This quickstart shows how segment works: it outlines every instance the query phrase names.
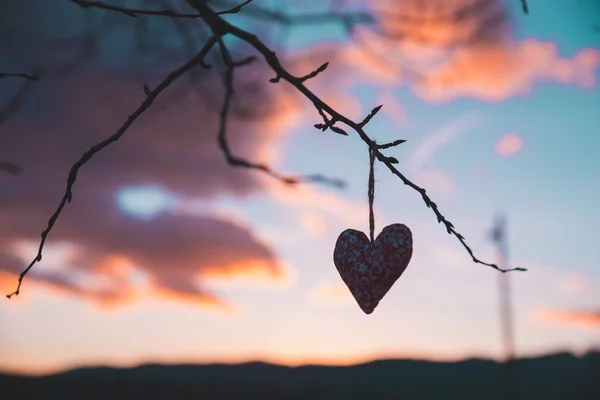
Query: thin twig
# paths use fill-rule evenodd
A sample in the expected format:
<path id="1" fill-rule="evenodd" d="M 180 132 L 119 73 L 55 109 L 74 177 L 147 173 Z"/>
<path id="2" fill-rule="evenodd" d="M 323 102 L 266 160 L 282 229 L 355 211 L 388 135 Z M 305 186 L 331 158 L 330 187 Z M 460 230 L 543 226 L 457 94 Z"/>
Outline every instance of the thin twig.
<path id="1" fill-rule="evenodd" d="M 291 15 L 276 10 L 272 10 L 259 6 L 255 4 L 251 7 L 246 9 L 242 15 L 248 17 L 265 20 L 288 26 L 292 25 L 309 24 L 328 24 L 332 22 L 341 22 L 342 24 L 363 23 L 373 23 L 375 20 L 371 15 L 365 12 L 355 12 L 349 13 L 330 10 L 326 12 L 313 12 Z"/>
<path id="2" fill-rule="evenodd" d="M 32 75 L 24 73 L 6 73 L 0 72 L 0 78 L 14 77 L 18 77 L 26 79 L 35 81 L 39 81 L 40 79 L 39 77 Z"/>
<path id="3" fill-rule="evenodd" d="M 192 19 L 199 18 L 199 14 L 187 14 L 177 13 L 171 10 L 146 10 L 134 9 L 110 5 L 98 1 L 76 0 L 69 0 L 72 2 L 84 8 L 92 7 L 104 9 L 119 12 L 130 17 L 139 17 L 140 15 L 157 16 L 164 16 L 178 18 L 188 18 Z"/>
<path id="4" fill-rule="evenodd" d="M 4 161 L 0 160 L 0 171 L 5 171 L 11 174 L 15 175 L 20 173 L 21 169 L 19 166 L 13 163 L 6 161 Z"/>
<path id="5" fill-rule="evenodd" d="M 77 55 L 74 59 L 53 67 L 38 67 L 33 75 L 27 75 L 36 78 L 36 80 L 27 79 L 7 103 L 0 110 L 0 128 L 13 116 L 32 93 L 36 86 L 36 82 L 41 79 L 38 76 L 55 78 L 67 76 L 71 74 L 93 55 L 95 50 L 95 44 L 91 34 L 86 34 L 80 40 L 80 44 Z"/>
<path id="6" fill-rule="evenodd" d="M 226 65 L 228 69 L 225 78 L 230 84 L 226 83 L 226 91 L 225 100 L 220 111 L 221 121 L 219 133 L 219 146 L 224 153 L 229 164 L 236 167 L 242 167 L 259 170 L 287 184 L 295 184 L 303 182 L 314 182 L 326 184 L 339 188 L 343 188 L 346 183 L 336 178 L 330 178 L 319 175 L 311 175 L 289 176 L 280 174 L 275 171 L 265 164 L 255 163 L 233 155 L 229 147 L 226 135 L 226 118 L 229 114 L 230 104 L 233 93 L 233 68 L 247 64 L 250 60 L 244 60 L 234 63 L 225 45 L 222 40 L 222 33 L 219 33 L 217 26 L 210 26 L 214 33 Z M 143 15 L 184 16 L 170 11 L 148 11 L 111 6 L 98 1 L 70 0 L 83 7 L 95 7 L 124 13 L 129 16 L 135 17 Z M 335 121 L 327 121 L 328 123 L 327 127 L 341 134 L 347 134 L 339 128 L 332 126 Z M 328 65 L 323 65 L 310 75 L 314 76 L 325 69 Z M 180 25 L 177 26 L 183 36 L 188 36 Z M 253 0 L 249 0 L 237 6 L 240 8 L 250 3 Z M 206 68 L 211 67 L 204 64 L 203 60 L 200 60 L 201 65 Z M 190 38 L 188 37 L 186 41 L 189 47 Z M 194 14 L 195 18 L 199 17 L 199 14 Z M 226 13 L 221 11 L 219 14 Z"/>
<path id="7" fill-rule="evenodd" d="M 389 148 L 394 147 L 401 144 L 406 142 L 406 140 L 400 139 L 397 140 L 389 143 L 381 144 L 377 144 L 377 148 L 380 149 L 385 149 Z"/>
<path id="8" fill-rule="evenodd" d="M 25 100 L 31 93 L 35 87 L 36 81 L 32 80 L 25 81 L 11 98 L 6 105 L 0 108 L 0 128 L 4 125 L 7 120 L 17 111 Z"/>
<path id="9" fill-rule="evenodd" d="M 244 66 L 255 60 L 255 57 L 249 57 L 238 62 L 234 62 L 231 55 L 222 38 L 224 34 L 219 28 L 219 26 L 207 21 L 207 23 L 217 39 L 222 58 L 227 69 L 224 75 L 225 97 L 219 113 L 220 119 L 218 138 L 219 147 L 223 152 L 228 163 L 235 167 L 241 167 L 258 170 L 287 184 L 297 184 L 303 182 L 318 182 L 328 184 L 339 188 L 345 186 L 337 179 L 327 178 L 319 175 L 291 176 L 283 175 L 275 171 L 266 164 L 253 162 L 234 155 L 230 149 L 227 137 L 227 122 L 229 117 L 231 103 L 234 93 L 234 72 L 235 68 Z M 325 69 L 327 65 L 321 65 L 313 75 Z"/>
<path id="10" fill-rule="evenodd" d="M 370 122 L 371 119 L 379 112 L 383 105 L 380 105 L 376 107 L 372 109 L 372 110 L 359 125 L 361 127 L 363 127 Z"/>
<path id="11" fill-rule="evenodd" d="M 246 5 L 253 1 L 254 0 L 247 0 L 242 3 L 230 9 L 216 13 L 220 15 L 226 14 L 230 14 L 237 13 Z"/>
<path id="12" fill-rule="evenodd" d="M 47 227 L 41 234 L 42 239 L 39 246 L 37 255 L 24 271 L 19 276 L 17 289 L 6 297 L 10 298 L 14 295 L 18 295 L 23 279 L 34 265 L 42 260 L 42 252 L 48 235 L 66 204 L 71 202 L 73 196 L 72 189 L 76 180 L 79 169 L 101 150 L 120 139 L 128 129 L 153 103 L 158 96 L 177 79 L 194 67 L 200 64 L 206 55 L 216 42 L 216 38 L 214 36 L 209 39 L 201 50 L 197 55 L 180 67 L 171 73 L 154 89 L 147 92 L 147 96 L 137 109 L 129 116 L 125 122 L 114 134 L 93 146 L 81 156 L 81 158 L 72 166 L 68 176 L 65 192 L 59 205 L 54 213 L 49 220 Z"/>

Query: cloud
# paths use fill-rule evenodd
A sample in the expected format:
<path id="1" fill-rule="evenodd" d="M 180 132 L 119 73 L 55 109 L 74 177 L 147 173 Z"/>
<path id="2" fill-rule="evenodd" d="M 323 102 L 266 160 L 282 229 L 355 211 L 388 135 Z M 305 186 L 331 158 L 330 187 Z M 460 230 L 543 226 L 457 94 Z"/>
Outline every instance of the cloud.
<path id="1" fill-rule="evenodd" d="M 459 0 L 455 1 L 439 0 L 439 6 L 423 6 L 424 2 L 412 0 L 394 0 L 386 2 L 370 2 L 372 8 L 389 10 L 379 15 L 380 26 L 356 26 L 353 40 L 343 43 L 325 43 L 297 53 L 296 64 L 303 73 L 326 61 L 330 61 L 329 69 L 315 79 L 316 84 L 328 86 L 335 84 L 352 87 L 359 82 L 389 89 L 409 85 L 415 94 L 428 102 L 439 104 L 462 98 L 474 98 L 489 102 L 498 102 L 531 93 L 540 83 L 553 82 L 589 89 L 596 86 L 596 71 L 600 65 L 600 49 L 584 48 L 569 56 L 561 56 L 556 43 L 530 38 L 517 38 L 506 9 L 506 4 L 499 0 Z"/>
<path id="2" fill-rule="evenodd" d="M 378 21 L 380 30 L 386 33 L 385 37 L 401 39 L 409 43 L 418 43 L 432 47 L 442 47 L 473 42 L 475 38 L 479 42 L 490 42 L 499 40 L 505 35 L 509 25 L 508 16 L 501 0 L 429 0 L 426 4 L 420 0 L 374 0 L 368 2 L 368 6 Z"/>
<path id="3" fill-rule="evenodd" d="M 286 280 L 286 272 L 270 247 L 257 238 L 244 223 L 219 216 L 198 215 L 182 212 L 164 212 L 145 218 L 135 218 L 123 212 L 117 201 L 123 188 L 134 186 L 160 188 L 175 198 L 201 198 L 208 202 L 223 196 L 243 197 L 267 190 L 256 172 L 233 168 L 227 164 L 216 140 L 218 115 L 189 92 L 174 101 L 168 94 L 135 123 L 119 142 L 105 149 L 83 166 L 74 187 L 73 200 L 65 208 L 48 240 L 48 245 L 67 243 L 74 246 L 70 256 L 60 262 L 60 268 L 46 268 L 51 256 L 34 267 L 24 282 L 24 291 L 31 282 L 43 285 L 60 293 L 88 299 L 102 305 L 118 305 L 148 293 L 183 299 L 210 306 L 230 307 L 225 300 L 213 293 L 203 278 L 223 278 L 253 275 L 272 281 Z M 113 133 L 144 98 L 143 90 L 124 73 L 89 71 L 79 73 L 66 79 L 45 81 L 16 118 L 2 128 L 11 138 L 0 145 L 0 157 L 9 159 L 24 169 L 19 176 L 0 176 L 0 269 L 1 287 L 15 290 L 17 275 L 35 255 L 35 251 L 29 252 L 27 259 L 15 256 L 21 243 L 39 244 L 39 235 L 62 196 L 69 168 L 89 147 Z M 273 118 L 253 120 L 232 117 L 228 123 L 230 145 L 235 153 L 251 159 L 268 162 L 269 147 L 282 135 L 293 114 L 284 92 L 274 92 L 266 100 L 289 108 L 273 113 Z M 208 79 L 206 96 L 217 101 L 222 92 L 213 80 Z M 143 276 L 144 285 L 135 282 L 137 276 Z"/>
<path id="4" fill-rule="evenodd" d="M 515 133 L 511 133 L 503 136 L 496 142 L 495 147 L 496 154 L 502 157 L 509 157 L 517 154 L 521 152 L 523 148 L 523 143 L 524 141 L 521 135 Z"/>
<path id="5" fill-rule="evenodd" d="M 596 329 L 600 329 L 600 309 L 596 310 L 561 310 L 546 309 L 542 310 L 538 310 L 535 315 L 538 320 L 543 322 L 562 325 L 573 325 Z"/>
<path id="6" fill-rule="evenodd" d="M 600 65 L 600 50 L 589 48 L 578 51 L 572 58 L 560 58 L 556 44 L 534 39 L 525 39 L 518 41 L 489 45 L 471 46 L 456 52 L 445 65 L 433 72 L 425 82 L 416 86 L 416 92 L 425 99 L 434 103 L 446 102 L 459 97 L 474 97 L 490 102 L 499 102 L 515 96 L 530 93 L 536 83 L 545 81 L 577 86 L 590 89 L 596 85 L 595 72 Z"/>

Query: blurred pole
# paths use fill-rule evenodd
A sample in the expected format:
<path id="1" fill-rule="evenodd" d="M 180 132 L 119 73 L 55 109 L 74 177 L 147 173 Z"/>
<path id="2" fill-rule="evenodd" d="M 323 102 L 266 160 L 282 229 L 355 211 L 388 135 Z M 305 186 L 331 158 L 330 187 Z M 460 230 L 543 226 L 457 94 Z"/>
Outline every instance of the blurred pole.
<path id="1" fill-rule="evenodd" d="M 498 273 L 500 320 L 501 337 L 504 356 L 503 371 L 505 387 L 505 397 L 510 400 L 516 399 L 517 395 L 514 352 L 514 338 L 510 283 L 510 273 Z M 508 248 L 506 234 L 506 217 L 500 214 L 496 219 L 494 228 L 492 229 L 491 238 L 497 247 L 498 266 L 503 269 L 508 268 Z"/>

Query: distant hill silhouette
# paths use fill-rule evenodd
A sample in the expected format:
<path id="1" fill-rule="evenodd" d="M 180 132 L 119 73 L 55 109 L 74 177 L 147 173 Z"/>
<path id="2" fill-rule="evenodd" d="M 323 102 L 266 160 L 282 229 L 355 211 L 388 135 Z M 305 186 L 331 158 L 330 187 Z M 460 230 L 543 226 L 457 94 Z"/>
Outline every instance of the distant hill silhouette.
<path id="1" fill-rule="evenodd" d="M 80 400 L 107 399 L 115 400 L 124 399 L 256 399 L 261 400 L 286 399 L 458 399 L 503 400 L 501 364 L 492 360 L 470 359 L 465 361 L 448 363 L 410 360 L 383 360 L 346 367 L 315 366 L 288 367 L 262 363 L 191 365 L 147 365 L 126 369 L 95 367 L 76 369 L 54 375 L 31 377 L 0 374 L 0 397 L 8 399 Z M 519 400 L 588 399 L 600 400 L 600 352 L 592 352 L 580 358 L 567 353 L 518 360 L 515 365 L 518 381 Z"/>

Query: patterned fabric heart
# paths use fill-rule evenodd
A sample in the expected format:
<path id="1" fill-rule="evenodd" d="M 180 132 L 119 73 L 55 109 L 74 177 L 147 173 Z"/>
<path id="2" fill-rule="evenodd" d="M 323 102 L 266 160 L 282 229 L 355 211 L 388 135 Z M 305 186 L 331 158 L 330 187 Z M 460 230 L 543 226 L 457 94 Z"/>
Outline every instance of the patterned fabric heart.
<path id="1" fill-rule="evenodd" d="M 412 244 L 412 234 L 409 228 L 402 224 L 393 224 L 384 228 L 373 243 L 364 233 L 353 229 L 348 229 L 341 233 L 336 242 L 334 253 L 334 263 L 343 281 L 348 287 L 362 310 L 367 314 L 372 313 L 380 301 L 406 269 L 410 261 L 413 249 Z"/>

